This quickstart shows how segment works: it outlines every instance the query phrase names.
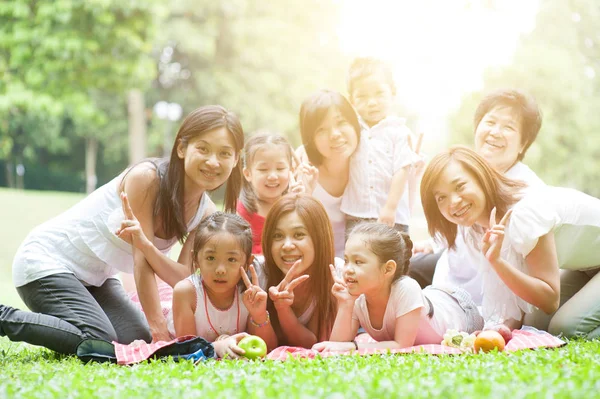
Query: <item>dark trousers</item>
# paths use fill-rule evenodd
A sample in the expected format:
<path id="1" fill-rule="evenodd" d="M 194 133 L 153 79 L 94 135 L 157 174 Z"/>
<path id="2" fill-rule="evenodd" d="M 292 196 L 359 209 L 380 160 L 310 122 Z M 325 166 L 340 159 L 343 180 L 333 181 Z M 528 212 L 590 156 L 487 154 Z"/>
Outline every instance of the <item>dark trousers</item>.
<path id="1" fill-rule="evenodd" d="M 439 251 L 436 253 L 426 254 L 422 253 L 418 253 L 412 256 L 409 267 L 409 276 L 417 281 L 422 288 L 431 285 L 436 265 L 443 251 Z"/>
<path id="2" fill-rule="evenodd" d="M 61 273 L 42 278 L 17 288 L 18 293 L 31 312 L 0 305 L 0 336 L 6 336 L 13 341 L 22 341 L 35 345 L 43 346 L 60 353 L 75 354 L 78 345 L 85 339 L 99 339 L 127 344 L 137 339 L 142 339 L 150 343 L 151 337 L 148 324 L 143 314 L 128 297 L 121 283 L 116 279 L 108 279 L 101 287 L 85 286 L 71 273 Z"/>

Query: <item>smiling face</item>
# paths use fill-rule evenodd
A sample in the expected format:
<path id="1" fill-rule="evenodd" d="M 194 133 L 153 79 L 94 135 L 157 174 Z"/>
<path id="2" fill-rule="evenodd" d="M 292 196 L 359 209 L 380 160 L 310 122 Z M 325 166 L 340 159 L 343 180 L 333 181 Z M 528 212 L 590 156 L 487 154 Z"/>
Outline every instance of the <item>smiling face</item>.
<path id="1" fill-rule="evenodd" d="M 233 138 L 226 128 L 222 127 L 208 132 L 198 137 L 193 139 L 186 145 L 180 143 L 177 148 L 177 156 L 184 161 L 184 169 L 186 177 L 185 182 L 186 186 L 194 185 L 204 190 L 210 191 L 215 189 L 222 185 L 229 177 L 233 168 L 237 165 L 238 159 L 238 154 L 235 150 L 235 144 Z"/>
<path id="2" fill-rule="evenodd" d="M 385 284 L 386 276 L 393 276 L 393 272 L 386 274 L 386 266 L 380 260 L 371 250 L 368 243 L 368 236 L 361 234 L 351 234 L 346 243 L 344 258 L 345 264 L 343 270 L 343 277 L 346 284 L 351 295 L 357 296 L 361 294 L 369 295 L 371 293 L 381 291 Z"/>
<path id="3" fill-rule="evenodd" d="M 476 152 L 487 160 L 498 172 L 503 173 L 512 167 L 517 161 L 519 154 L 523 150 L 521 130 L 521 116 L 511 107 L 503 106 L 499 106 L 494 108 L 485 114 L 477 126 L 475 133 L 475 148 Z"/>
<path id="4" fill-rule="evenodd" d="M 331 108 L 320 125 L 316 128 L 314 139 L 316 150 L 327 160 L 334 161 L 338 160 L 345 161 L 353 154 L 357 147 L 358 143 L 358 135 L 351 123 L 346 120 L 337 108 Z"/>
<path id="5" fill-rule="evenodd" d="M 476 179 L 474 175 L 467 170 L 457 161 L 451 161 L 443 170 L 433 187 L 433 194 L 439 210 L 443 217 L 452 223 L 468 227 L 476 223 L 487 225 L 488 219 L 485 194 Z"/>
<path id="6" fill-rule="evenodd" d="M 315 253 L 313 241 L 309 234 L 307 227 L 297 213 L 293 211 L 286 214 L 280 217 L 273 232 L 272 237 L 271 254 L 276 265 L 285 275 L 297 260 L 301 260 L 301 263 L 296 270 L 298 275 L 303 274 L 310 268 L 314 261 L 315 257 Z"/>
<path id="7" fill-rule="evenodd" d="M 240 266 L 246 265 L 246 257 L 238 239 L 232 234 L 228 232 L 219 232 L 210 238 L 202 248 L 198 252 L 196 260 L 196 266 L 200 271 L 204 285 L 208 288 L 209 293 L 220 294 L 224 294 L 233 293 L 241 278 L 240 271 Z"/>
<path id="8" fill-rule="evenodd" d="M 286 149 L 281 146 L 268 144 L 263 148 L 257 150 L 254 155 L 250 165 L 245 168 L 243 172 L 246 179 L 253 187 L 254 191 L 260 200 L 271 202 L 279 198 L 288 187 L 290 175 L 290 164 Z"/>
<path id="9" fill-rule="evenodd" d="M 390 114 L 394 99 L 394 94 L 387 78 L 383 71 L 377 71 L 355 81 L 353 85 L 351 96 L 352 102 L 358 113 L 361 117 L 369 126 L 373 126 L 385 118 Z"/>

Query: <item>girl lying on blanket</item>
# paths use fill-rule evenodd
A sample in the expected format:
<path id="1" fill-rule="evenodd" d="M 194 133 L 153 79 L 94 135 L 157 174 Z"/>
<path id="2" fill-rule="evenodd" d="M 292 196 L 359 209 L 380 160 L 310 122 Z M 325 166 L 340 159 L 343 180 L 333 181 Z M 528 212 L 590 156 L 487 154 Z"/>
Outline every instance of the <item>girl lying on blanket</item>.
<path id="1" fill-rule="evenodd" d="M 327 339 L 336 313 L 336 303 L 331 291 L 333 281 L 327 266 L 334 263 L 334 249 L 332 228 L 327 213 L 320 202 L 308 194 L 287 194 L 275 202 L 268 214 L 264 225 L 262 244 L 269 289 L 269 308 L 274 328 L 277 333 L 279 344 L 309 348 L 319 341 Z"/>
<path id="2" fill-rule="evenodd" d="M 412 242 L 407 234 L 401 233 L 386 225 L 372 222 L 364 222 L 352 228 L 345 249 L 345 264 L 342 278 L 337 276 L 332 266 L 331 271 L 335 282 L 332 291 L 338 302 L 338 312 L 329 341 L 316 344 L 312 348 L 318 351 L 347 351 L 360 348 L 397 349 L 423 344 L 440 344 L 447 329 L 454 329 L 471 333 L 483 327 L 483 320 L 469 294 L 461 289 L 437 288 L 430 286 L 422 290 L 415 280 L 407 276 L 412 249 Z M 354 339 L 360 326 L 379 343 L 357 343 Z"/>
<path id="3" fill-rule="evenodd" d="M 252 263 L 252 232 L 249 224 L 238 215 L 220 212 L 216 212 L 205 218 L 198 227 L 194 240 L 194 246 L 192 252 L 192 275 L 176 284 L 173 294 L 173 307 L 167 316 L 168 328 L 171 335 L 177 337 L 188 335 L 200 336 L 213 343 L 217 357 L 239 358 L 245 352 L 236 344 L 249 333 L 260 337 L 266 342 L 269 349 L 276 347 L 276 337 L 272 327 L 266 307 L 267 303 L 267 293 L 260 287 L 257 272 Z M 253 280 L 245 274 L 248 267 Z"/>

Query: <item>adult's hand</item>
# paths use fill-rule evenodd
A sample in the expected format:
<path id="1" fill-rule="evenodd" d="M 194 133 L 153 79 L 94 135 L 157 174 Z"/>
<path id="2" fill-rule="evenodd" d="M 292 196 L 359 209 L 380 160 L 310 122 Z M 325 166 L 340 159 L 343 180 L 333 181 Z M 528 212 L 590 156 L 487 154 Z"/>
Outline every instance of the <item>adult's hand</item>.
<path id="1" fill-rule="evenodd" d="M 509 220 L 512 210 L 508 211 L 499 222 L 496 222 L 496 208 L 494 207 L 490 213 L 489 227 L 482 239 L 482 251 L 489 262 L 493 264 L 501 258 L 501 250 L 504 237 L 505 227 Z"/>
<path id="2" fill-rule="evenodd" d="M 273 286 L 269 288 L 269 295 L 276 309 L 280 309 L 292 306 L 294 299 L 294 290 L 298 285 L 307 280 L 310 276 L 305 275 L 295 278 L 296 270 L 299 266 L 302 260 L 297 260 L 289 270 L 284 278 L 277 286 Z"/>

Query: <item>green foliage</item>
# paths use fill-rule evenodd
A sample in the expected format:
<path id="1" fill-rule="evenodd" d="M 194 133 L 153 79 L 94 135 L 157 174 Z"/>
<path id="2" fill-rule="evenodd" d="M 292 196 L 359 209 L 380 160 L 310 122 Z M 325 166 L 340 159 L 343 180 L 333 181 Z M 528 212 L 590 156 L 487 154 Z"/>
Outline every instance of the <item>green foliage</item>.
<path id="1" fill-rule="evenodd" d="M 487 397 L 492 398 L 590 398 L 600 389 L 600 369 L 596 366 L 600 360 L 600 341 L 573 341 L 561 349 L 455 356 L 407 355 L 347 356 L 327 359 L 253 362 L 247 361 L 210 361 L 194 366 L 191 362 L 153 361 L 130 367 L 92 363 L 85 365 L 73 357 L 60 357 L 47 350 L 10 342 L 3 337 L 0 341 L 0 396 L 30 398 L 92 398 L 117 397 L 140 398 L 156 397 L 199 398 L 266 398 L 275 397 L 298 398 L 326 397 L 331 398 L 382 398 L 386 397 L 463 399 Z"/>
<path id="2" fill-rule="evenodd" d="M 568 2 L 557 0 L 546 0 L 541 2 L 535 28 L 530 34 L 523 36 L 510 65 L 502 68 L 491 69 L 486 72 L 483 91 L 466 95 L 460 108 L 451 119 L 452 143 L 473 143 L 473 115 L 479 101 L 487 91 L 501 87 L 516 87 L 531 93 L 536 97 L 543 114 L 542 130 L 524 160 L 547 184 L 572 187 L 600 197 L 600 188 L 596 183 L 600 165 L 600 120 L 597 116 L 597 111 L 600 107 L 600 68 L 599 36 L 596 29 L 600 21 L 600 7 L 593 0 L 573 0 Z"/>

